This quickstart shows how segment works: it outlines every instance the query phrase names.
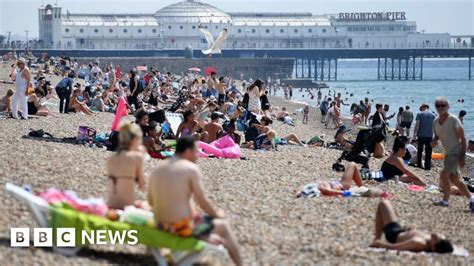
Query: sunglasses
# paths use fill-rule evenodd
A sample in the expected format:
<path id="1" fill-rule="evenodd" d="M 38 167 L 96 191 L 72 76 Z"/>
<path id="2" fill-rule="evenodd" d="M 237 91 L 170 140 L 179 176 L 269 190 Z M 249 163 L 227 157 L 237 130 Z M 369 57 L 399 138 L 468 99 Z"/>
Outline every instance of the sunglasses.
<path id="1" fill-rule="evenodd" d="M 444 104 L 436 104 L 435 107 L 438 108 L 444 108 L 448 105 Z"/>

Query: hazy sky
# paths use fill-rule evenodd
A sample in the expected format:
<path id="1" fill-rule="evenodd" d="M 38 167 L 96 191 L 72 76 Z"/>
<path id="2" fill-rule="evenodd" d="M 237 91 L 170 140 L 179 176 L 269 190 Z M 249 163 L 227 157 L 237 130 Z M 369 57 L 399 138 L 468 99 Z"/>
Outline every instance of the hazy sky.
<path id="1" fill-rule="evenodd" d="M 417 21 L 418 29 L 430 32 L 474 35 L 474 0 L 446 0 L 442 1 L 430 0 L 409 0 L 403 1 L 391 0 L 268 0 L 202 0 L 227 12 L 250 11 L 268 12 L 296 11 L 307 11 L 318 14 L 346 12 L 383 11 L 405 11 L 408 20 Z M 37 8 L 42 4 L 55 4 L 55 0 L 0 0 L 0 35 L 10 31 L 15 35 L 25 36 L 25 30 L 29 30 L 29 36 L 38 36 L 38 13 Z M 164 6 L 178 2 L 180 0 L 56 0 L 63 7 L 63 13 L 67 10 L 73 13 L 153 13 Z"/>

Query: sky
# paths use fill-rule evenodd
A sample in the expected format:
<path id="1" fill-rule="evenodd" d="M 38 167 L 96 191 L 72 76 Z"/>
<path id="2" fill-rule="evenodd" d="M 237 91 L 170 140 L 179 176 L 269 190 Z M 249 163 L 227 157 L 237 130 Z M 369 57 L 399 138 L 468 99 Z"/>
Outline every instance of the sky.
<path id="1" fill-rule="evenodd" d="M 404 11 L 408 20 L 417 22 L 419 32 L 423 30 L 435 33 L 449 33 L 453 35 L 474 35 L 474 0 L 445 0 L 441 1 L 433 0 L 333 0 L 260 0 L 201 0 L 228 12 L 240 12 L 245 11 L 252 12 L 310 12 L 314 14 L 330 14 L 344 12 Z M 6 35 L 8 31 L 12 31 L 12 36 L 24 36 L 27 29 L 30 37 L 38 37 L 38 13 L 37 8 L 42 4 L 53 4 L 57 1 L 65 13 L 67 9 L 71 13 L 146 13 L 151 14 L 163 7 L 175 3 L 181 0 L 0 0 L 0 35 Z"/>

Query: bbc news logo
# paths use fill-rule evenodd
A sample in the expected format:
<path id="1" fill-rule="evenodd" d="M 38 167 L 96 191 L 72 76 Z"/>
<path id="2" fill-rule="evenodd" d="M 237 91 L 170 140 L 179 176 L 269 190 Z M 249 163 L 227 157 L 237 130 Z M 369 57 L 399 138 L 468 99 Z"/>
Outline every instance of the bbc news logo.
<path id="1" fill-rule="evenodd" d="M 76 243 L 76 228 L 55 228 L 56 235 L 53 234 L 53 228 L 33 228 L 33 245 L 36 247 L 53 247 L 53 243 L 57 247 L 75 247 L 78 245 L 92 245 L 121 244 L 134 245 L 138 244 L 137 230 L 125 230 L 121 231 L 105 230 L 80 230 L 80 243 Z M 10 233 L 11 247 L 30 247 L 30 228 L 11 228 Z"/>

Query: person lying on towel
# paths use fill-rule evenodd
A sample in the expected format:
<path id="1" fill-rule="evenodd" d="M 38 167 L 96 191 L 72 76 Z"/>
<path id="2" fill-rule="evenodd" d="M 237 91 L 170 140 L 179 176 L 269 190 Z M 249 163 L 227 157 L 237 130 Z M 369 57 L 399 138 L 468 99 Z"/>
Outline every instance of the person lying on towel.
<path id="1" fill-rule="evenodd" d="M 390 201 L 382 200 L 378 205 L 376 213 L 375 224 L 375 239 L 369 247 L 417 252 L 421 252 L 452 253 L 453 251 L 453 246 L 450 241 L 444 238 L 443 236 L 415 229 L 402 228 L 400 224 L 397 221 L 397 217 Z M 382 236 L 384 232 L 386 241 L 381 240 Z"/>
<path id="2" fill-rule="evenodd" d="M 192 136 L 186 136 L 181 138 L 177 141 L 175 153 L 176 157 L 162 161 L 152 172 L 148 189 L 148 199 L 149 203 L 152 208 L 159 229 L 181 237 L 196 237 L 215 244 L 221 244 L 228 250 L 231 257 L 236 265 L 242 265 L 238 244 L 223 211 L 214 208 L 205 194 L 201 178 L 202 174 L 196 163 L 198 156 L 198 150 L 196 142 Z M 193 196 L 196 202 L 207 215 L 201 216 L 192 208 L 190 201 Z"/>

